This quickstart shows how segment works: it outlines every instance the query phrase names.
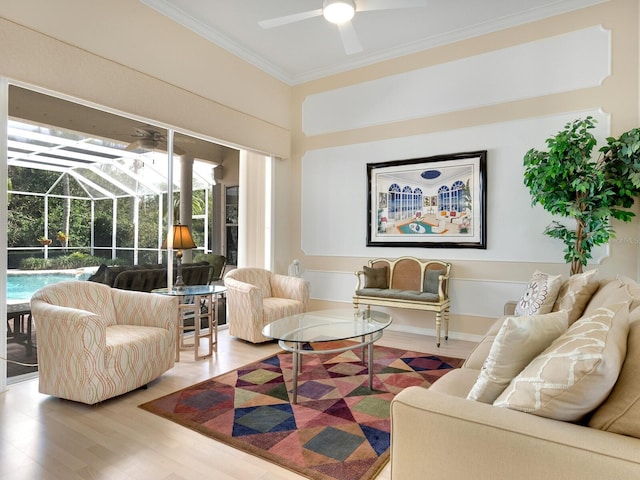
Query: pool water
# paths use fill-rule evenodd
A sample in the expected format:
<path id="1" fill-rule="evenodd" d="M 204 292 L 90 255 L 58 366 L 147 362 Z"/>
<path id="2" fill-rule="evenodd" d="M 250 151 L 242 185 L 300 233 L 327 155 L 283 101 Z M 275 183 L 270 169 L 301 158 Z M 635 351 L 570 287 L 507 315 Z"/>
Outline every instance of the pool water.
<path id="1" fill-rule="evenodd" d="M 78 273 L 74 270 L 67 273 L 58 272 L 54 273 L 7 273 L 7 300 L 20 300 L 29 301 L 32 295 L 43 286 L 61 281 L 76 280 L 85 280 L 92 274 L 88 273 Z"/>

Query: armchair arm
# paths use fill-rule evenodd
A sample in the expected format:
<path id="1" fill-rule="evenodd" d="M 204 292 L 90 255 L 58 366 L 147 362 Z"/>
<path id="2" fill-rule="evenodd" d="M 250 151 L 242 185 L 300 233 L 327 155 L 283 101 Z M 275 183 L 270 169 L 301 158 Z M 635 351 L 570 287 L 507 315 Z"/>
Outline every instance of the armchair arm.
<path id="1" fill-rule="evenodd" d="M 49 304 L 45 302 L 36 300 L 32 302 L 31 308 L 38 333 L 38 343 L 40 347 L 50 343 L 55 346 L 55 350 L 62 350 L 73 355 L 82 353 L 89 345 L 105 347 L 106 343 L 106 326 L 103 320 L 99 315 L 83 310 Z M 60 355 L 61 359 L 67 356 Z"/>
<path id="2" fill-rule="evenodd" d="M 99 315 L 83 310 L 49 304 L 40 300 L 32 300 L 31 308 L 38 334 L 38 350 L 41 391 L 52 391 L 72 389 L 74 385 L 90 385 L 104 375 L 106 347 L 106 325 Z"/>
<path id="3" fill-rule="evenodd" d="M 439 278 L 438 291 L 439 299 L 441 302 L 448 297 L 449 275 L 440 275 Z"/>
<path id="4" fill-rule="evenodd" d="M 356 292 L 362 288 L 361 285 L 363 285 L 362 280 L 364 276 L 364 271 L 362 270 L 361 270 L 354 272 L 354 273 L 356 277 L 357 281 L 355 289 Z"/>
<path id="5" fill-rule="evenodd" d="M 548 478 L 559 478 L 571 480 L 599 480 L 605 478 L 634 478 L 640 468 L 640 458 L 637 453 L 640 440 L 573 424 L 544 418 L 457 397 L 419 387 L 409 387 L 395 397 L 391 405 L 392 442 L 391 447 L 391 478 L 396 480 L 431 479 L 447 478 L 452 480 L 472 478 L 476 479 L 523 478 L 531 479 Z"/>
<path id="6" fill-rule="evenodd" d="M 254 325 L 261 325 L 263 316 L 263 297 L 261 289 L 253 285 L 230 278 L 225 278 L 224 283 L 227 288 L 226 296 L 227 300 L 227 310 L 231 326 L 236 319 L 239 324 L 243 322 L 242 317 L 245 317 L 244 324 L 248 319 Z"/>
<path id="7" fill-rule="evenodd" d="M 304 280 L 300 278 L 277 274 L 272 274 L 270 280 L 272 296 L 280 298 L 286 298 L 299 301 L 304 304 L 305 311 L 309 297 L 309 290 L 308 283 Z"/>

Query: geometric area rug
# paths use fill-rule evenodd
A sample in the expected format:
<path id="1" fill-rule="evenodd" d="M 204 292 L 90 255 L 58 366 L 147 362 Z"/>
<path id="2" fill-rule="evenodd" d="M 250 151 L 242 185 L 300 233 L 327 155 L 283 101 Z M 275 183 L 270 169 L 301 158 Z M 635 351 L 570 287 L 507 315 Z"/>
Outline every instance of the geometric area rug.
<path id="1" fill-rule="evenodd" d="M 366 364 L 362 363 L 359 349 L 333 354 L 306 354 L 302 356 L 302 371 L 298 377 L 298 404 L 289 403 L 292 384 L 292 355 L 288 351 L 280 353 L 141 405 L 146 410 L 236 448 L 267 460 L 311 479 L 330 480 L 369 480 L 376 476 L 389 459 L 390 431 L 390 403 L 394 396 L 406 387 L 416 385 L 427 387 L 451 369 L 461 366 L 463 360 L 375 345 L 373 390 L 369 390 Z M 322 345 L 326 349 L 344 346 L 343 341 Z"/>

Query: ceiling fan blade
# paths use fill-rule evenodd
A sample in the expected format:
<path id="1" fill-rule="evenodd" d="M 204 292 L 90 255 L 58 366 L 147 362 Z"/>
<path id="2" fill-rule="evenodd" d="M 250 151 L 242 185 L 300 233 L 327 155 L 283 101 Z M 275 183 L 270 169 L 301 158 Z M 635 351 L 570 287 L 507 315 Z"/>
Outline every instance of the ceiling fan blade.
<path id="1" fill-rule="evenodd" d="M 176 155 L 181 156 L 185 154 L 185 150 L 179 147 L 174 144 L 173 149 L 173 153 Z M 161 142 L 159 146 L 160 150 L 167 151 L 168 147 L 166 142 Z"/>
<path id="2" fill-rule="evenodd" d="M 125 147 L 125 151 L 133 151 L 139 148 L 141 148 L 141 142 L 138 140 L 135 141 L 130 143 Z"/>
<path id="3" fill-rule="evenodd" d="M 281 26 L 314 17 L 321 16 L 323 11 L 322 9 L 316 9 L 318 10 L 313 10 L 280 17 L 259 21 L 258 23 L 263 29 L 268 29 Z"/>
<path id="4" fill-rule="evenodd" d="M 349 55 L 361 52 L 363 49 L 354 27 L 351 21 L 349 21 L 338 25 L 339 30 L 345 52 L 348 56 Z"/>
<path id="5" fill-rule="evenodd" d="M 407 8 L 426 7 L 430 0 L 356 0 L 356 12 L 364 11 L 381 10 L 394 9 Z"/>

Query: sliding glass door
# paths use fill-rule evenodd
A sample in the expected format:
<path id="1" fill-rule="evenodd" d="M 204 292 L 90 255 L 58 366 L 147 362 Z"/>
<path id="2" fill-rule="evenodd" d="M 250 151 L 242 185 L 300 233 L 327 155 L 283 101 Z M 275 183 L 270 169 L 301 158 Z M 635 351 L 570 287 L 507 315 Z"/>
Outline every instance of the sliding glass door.
<path id="1" fill-rule="evenodd" d="M 2 161 L 0 181 L 7 185 L 7 194 L 0 201 L 0 211 L 6 212 L 7 221 L 0 226 L 1 240 L 7 253 L 0 261 L 0 270 L 7 280 L 0 297 L 2 311 L 7 317 L 7 326 L 0 335 L 0 355 L 11 360 L 9 377 L 20 377 L 36 370 L 32 365 L 37 364 L 37 333 L 29 314 L 29 300 L 32 293 L 46 283 L 67 279 L 84 280 L 102 264 L 167 264 L 171 270 L 171 252 L 162 247 L 170 224 L 179 223 L 190 225 L 197 248 L 192 252 L 222 253 L 211 248 L 223 244 L 223 205 L 214 202 L 215 184 L 226 181 L 237 186 L 237 178 L 225 179 L 220 173 L 222 163 L 226 163 L 228 173 L 238 170 L 230 167 L 238 157 L 239 151 L 146 121 L 94 108 L 4 81 L 0 85 Z M 0 372 L 0 391 L 6 385 L 7 365 L 3 360 Z"/>

